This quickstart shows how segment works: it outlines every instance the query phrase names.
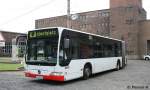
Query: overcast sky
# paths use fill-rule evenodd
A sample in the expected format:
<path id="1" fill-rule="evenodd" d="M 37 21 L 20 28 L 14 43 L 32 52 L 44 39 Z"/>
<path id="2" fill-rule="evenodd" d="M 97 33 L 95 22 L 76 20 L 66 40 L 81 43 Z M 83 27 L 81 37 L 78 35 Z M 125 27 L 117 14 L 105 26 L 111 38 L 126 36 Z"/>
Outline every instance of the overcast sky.
<path id="1" fill-rule="evenodd" d="M 15 32 L 26 32 L 29 30 L 35 29 L 34 28 L 35 20 L 38 19 L 52 17 L 57 16 L 64 15 L 68 12 L 66 12 L 67 6 L 67 0 L 0 0 L 0 30 L 3 30 Z M 108 9 L 109 7 L 109 0 L 71 0 L 71 13 L 75 13 L 89 11 L 95 10 Z M 148 19 L 150 19 L 150 0 L 143 0 L 143 6 L 147 12 Z"/>

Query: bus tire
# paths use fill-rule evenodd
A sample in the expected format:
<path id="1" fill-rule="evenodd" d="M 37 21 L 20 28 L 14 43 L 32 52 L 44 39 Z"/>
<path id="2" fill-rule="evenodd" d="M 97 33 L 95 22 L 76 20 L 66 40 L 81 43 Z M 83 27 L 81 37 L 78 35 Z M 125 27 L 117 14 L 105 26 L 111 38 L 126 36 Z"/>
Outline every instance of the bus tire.
<path id="1" fill-rule="evenodd" d="M 119 61 L 117 61 L 116 68 L 115 70 L 117 71 L 120 70 L 121 66 Z"/>
<path id="2" fill-rule="evenodd" d="M 91 75 L 92 73 L 91 69 L 89 65 L 85 65 L 83 72 L 83 78 L 84 80 L 88 79 Z"/>

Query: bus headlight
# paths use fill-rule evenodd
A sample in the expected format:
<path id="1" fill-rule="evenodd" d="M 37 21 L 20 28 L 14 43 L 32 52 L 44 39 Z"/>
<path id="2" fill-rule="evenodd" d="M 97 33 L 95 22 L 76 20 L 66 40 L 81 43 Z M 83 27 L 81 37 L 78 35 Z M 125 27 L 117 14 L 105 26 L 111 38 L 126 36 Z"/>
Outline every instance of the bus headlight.
<path id="1" fill-rule="evenodd" d="M 63 72 L 51 72 L 50 75 L 59 76 L 63 76 L 64 75 Z"/>

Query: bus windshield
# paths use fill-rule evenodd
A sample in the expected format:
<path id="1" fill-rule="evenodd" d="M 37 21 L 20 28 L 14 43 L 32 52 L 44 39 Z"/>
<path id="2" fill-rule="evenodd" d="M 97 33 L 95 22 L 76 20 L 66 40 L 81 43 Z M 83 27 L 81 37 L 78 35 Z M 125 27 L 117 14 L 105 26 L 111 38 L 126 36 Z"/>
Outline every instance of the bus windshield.
<path id="1" fill-rule="evenodd" d="M 57 63 L 57 55 L 58 39 L 58 35 L 57 35 L 53 37 L 49 37 L 35 38 L 30 38 L 28 41 L 28 48 L 27 46 L 28 50 L 27 48 L 28 51 L 26 63 L 28 64 L 37 65 L 50 65 L 55 66 Z"/>

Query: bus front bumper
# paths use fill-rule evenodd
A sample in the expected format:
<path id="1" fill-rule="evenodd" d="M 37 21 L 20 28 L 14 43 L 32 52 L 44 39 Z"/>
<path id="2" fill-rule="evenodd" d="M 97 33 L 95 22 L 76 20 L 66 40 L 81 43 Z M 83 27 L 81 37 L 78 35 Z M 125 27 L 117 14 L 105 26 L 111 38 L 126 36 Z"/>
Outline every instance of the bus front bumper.
<path id="1" fill-rule="evenodd" d="M 60 81 L 64 81 L 64 79 L 65 81 L 64 76 L 60 76 L 52 75 L 44 75 L 34 74 L 29 72 L 25 72 L 25 75 L 26 77 L 35 78 L 39 79 L 38 78 L 40 79 L 47 80 Z"/>

